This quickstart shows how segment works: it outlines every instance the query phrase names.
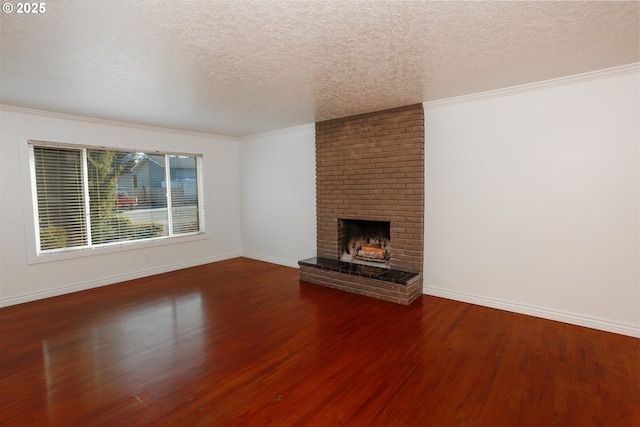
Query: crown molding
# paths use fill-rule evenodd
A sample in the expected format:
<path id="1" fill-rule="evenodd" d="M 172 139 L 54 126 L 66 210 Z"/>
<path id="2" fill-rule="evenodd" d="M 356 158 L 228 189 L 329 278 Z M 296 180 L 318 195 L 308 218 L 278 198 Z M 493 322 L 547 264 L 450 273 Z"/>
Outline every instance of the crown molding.
<path id="1" fill-rule="evenodd" d="M 220 139 L 237 142 L 239 138 L 235 137 L 215 134 L 202 132 L 191 131 L 165 127 L 139 124 L 137 123 L 96 118 L 49 111 L 15 106 L 7 104 L 0 104 L 0 111 L 4 111 L 42 116 L 58 119 L 80 121 L 94 124 L 124 127 L 134 129 L 167 133 Z"/>
<path id="2" fill-rule="evenodd" d="M 422 104 L 425 109 L 479 100 L 488 99 L 501 96 L 523 93 L 531 91 L 567 85 L 604 78 L 636 73 L 640 70 L 640 62 L 599 70 L 548 80 L 509 87 L 466 95 L 425 102 Z"/>
<path id="3" fill-rule="evenodd" d="M 310 123 L 308 124 L 300 125 L 284 128 L 268 131 L 258 133 L 244 136 L 238 138 L 240 142 L 248 141 L 253 139 L 277 135 L 312 129 L 315 130 L 315 123 Z"/>

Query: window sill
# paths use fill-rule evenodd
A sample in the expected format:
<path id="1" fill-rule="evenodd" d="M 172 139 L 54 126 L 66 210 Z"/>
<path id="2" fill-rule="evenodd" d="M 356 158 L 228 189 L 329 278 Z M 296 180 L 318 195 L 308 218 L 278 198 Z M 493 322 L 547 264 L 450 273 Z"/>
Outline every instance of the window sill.
<path id="1" fill-rule="evenodd" d="M 48 253 L 37 255 L 34 250 L 30 250 L 28 256 L 27 264 L 36 264 L 69 260 L 79 258 L 125 252 L 135 250 L 141 250 L 177 244 L 182 244 L 197 241 L 209 239 L 208 233 L 204 232 L 188 235 L 175 237 L 163 237 L 141 241 L 135 241 L 119 243 L 103 246 L 90 248 L 76 249 L 71 249 L 68 251 Z"/>

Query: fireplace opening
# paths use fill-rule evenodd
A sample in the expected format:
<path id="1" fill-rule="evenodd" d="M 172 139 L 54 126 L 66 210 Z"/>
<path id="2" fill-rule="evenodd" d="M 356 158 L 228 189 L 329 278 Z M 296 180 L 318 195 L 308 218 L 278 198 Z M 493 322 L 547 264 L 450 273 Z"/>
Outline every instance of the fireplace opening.
<path id="1" fill-rule="evenodd" d="M 379 267 L 389 268 L 391 255 L 390 228 L 390 222 L 380 221 L 341 219 L 339 221 L 339 259 L 342 261 Z"/>

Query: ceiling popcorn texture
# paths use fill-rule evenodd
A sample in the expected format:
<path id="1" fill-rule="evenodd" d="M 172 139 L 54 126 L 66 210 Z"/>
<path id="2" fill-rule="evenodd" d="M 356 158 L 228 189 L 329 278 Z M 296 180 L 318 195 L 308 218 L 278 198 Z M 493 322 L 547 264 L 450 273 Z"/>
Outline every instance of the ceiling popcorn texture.
<path id="1" fill-rule="evenodd" d="M 46 2 L 46 12 L 37 14 L 1 13 L 0 100 L 2 104 L 97 118 L 232 136 L 240 136 L 368 112 L 530 83 L 639 62 L 639 2 L 545 2 L 541 1 L 503 2 L 382 1 L 333 0 L 301 1 L 267 0 L 201 1 L 59 0 Z"/>

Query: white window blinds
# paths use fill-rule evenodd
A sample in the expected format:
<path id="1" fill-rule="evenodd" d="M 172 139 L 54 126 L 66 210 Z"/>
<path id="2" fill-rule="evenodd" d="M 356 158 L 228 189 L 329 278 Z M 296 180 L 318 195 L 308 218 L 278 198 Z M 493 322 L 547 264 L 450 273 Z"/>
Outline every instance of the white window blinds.
<path id="1" fill-rule="evenodd" d="M 86 219 L 85 198 L 83 180 L 84 172 L 82 150 L 47 147 L 33 147 L 33 159 L 36 185 L 37 189 L 37 212 L 40 249 L 43 251 L 65 247 L 83 247 L 88 245 L 88 239 Z"/>
<path id="2" fill-rule="evenodd" d="M 165 153 L 147 153 L 88 147 L 58 146 L 48 142 L 30 141 L 32 186 L 34 191 L 38 253 L 62 251 L 152 239 L 165 238 L 203 232 L 204 224 L 204 213 L 202 195 L 202 159 L 200 155 Z"/>

